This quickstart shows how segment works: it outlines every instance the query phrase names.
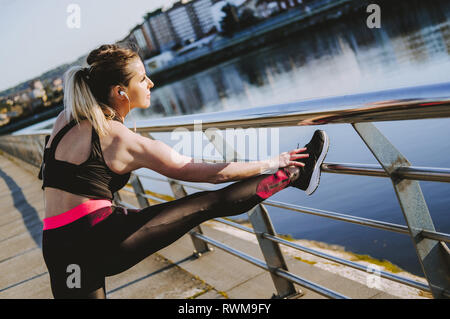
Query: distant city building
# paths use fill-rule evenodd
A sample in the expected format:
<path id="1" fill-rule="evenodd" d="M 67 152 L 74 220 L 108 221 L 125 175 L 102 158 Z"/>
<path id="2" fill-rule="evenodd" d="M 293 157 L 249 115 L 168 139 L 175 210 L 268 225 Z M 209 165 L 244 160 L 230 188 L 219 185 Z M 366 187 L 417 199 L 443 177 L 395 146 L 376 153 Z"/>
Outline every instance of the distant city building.
<path id="1" fill-rule="evenodd" d="M 211 12 L 214 26 L 219 32 L 222 31 L 221 26 L 221 20 L 225 17 L 225 13 L 222 11 L 223 7 L 228 3 L 225 1 L 215 1 L 211 8 Z"/>
<path id="2" fill-rule="evenodd" d="M 57 78 L 52 81 L 52 86 L 53 84 L 52 90 L 56 91 L 60 91 L 63 90 L 63 82 L 61 78 L 59 77 Z"/>
<path id="3" fill-rule="evenodd" d="M 143 24 L 142 25 L 143 34 L 146 39 L 149 49 L 151 55 L 152 55 L 159 52 L 160 48 L 159 47 L 159 43 L 152 29 L 148 20 L 145 20 Z"/>
<path id="4" fill-rule="evenodd" d="M 198 30 L 194 30 L 194 24 L 192 10 L 188 10 L 188 5 L 184 5 L 180 2 L 176 2 L 173 7 L 166 12 L 174 29 L 175 33 L 180 41 L 180 45 L 185 45 L 195 41 L 199 37 Z"/>
<path id="5" fill-rule="evenodd" d="M 31 101 L 30 93 L 29 95 L 27 92 L 23 92 L 23 93 L 19 95 L 19 97 L 18 101 L 21 103 L 27 103 Z"/>
<path id="6" fill-rule="evenodd" d="M 141 25 L 136 25 L 133 29 L 126 37 L 119 41 L 117 41 L 117 44 L 126 46 L 135 49 L 141 58 L 142 59 L 144 59 L 148 57 L 150 53 L 150 50 L 148 45 L 143 34 Z"/>
<path id="7" fill-rule="evenodd" d="M 138 53 L 141 59 L 145 59 L 148 54 L 148 50 L 146 46 L 141 47 L 138 43 L 138 41 L 136 37 L 137 31 L 136 33 L 137 27 L 134 28 L 126 37 L 121 40 L 117 41 L 116 44 L 126 47 L 132 48 L 134 50 Z"/>
<path id="8" fill-rule="evenodd" d="M 178 50 L 184 47 L 190 47 L 190 43 L 197 42 L 216 31 L 221 31 L 220 23 L 224 16 L 222 9 L 225 5 L 230 4 L 237 6 L 239 15 L 244 9 L 250 9 L 257 18 L 266 18 L 274 13 L 297 6 L 309 0 L 191 0 L 175 2 L 170 8 L 164 9 L 161 8 L 151 12 L 147 13 L 142 24 L 135 26 L 133 30 L 122 40 L 118 42 L 130 44 L 138 49 L 138 53 L 143 61 L 148 72 L 167 64 L 174 56 L 173 54 L 164 54 L 165 52 Z M 193 43 L 192 48 L 197 47 Z"/>
<path id="9" fill-rule="evenodd" d="M 44 87 L 41 81 L 39 80 L 34 80 L 36 81 L 32 82 L 32 86 L 34 89 L 43 90 L 44 88 Z"/>
<path id="10" fill-rule="evenodd" d="M 214 20 L 212 12 L 212 7 L 214 3 L 219 2 L 212 0 L 199 0 L 195 1 L 192 1 L 190 4 L 193 8 L 200 28 L 203 36 L 209 33 L 214 27 Z"/>
<path id="11" fill-rule="evenodd" d="M 163 9 L 159 9 L 147 15 L 148 23 L 147 25 L 150 32 L 150 36 L 154 39 L 154 44 L 157 49 L 157 51 L 161 52 L 165 51 L 170 50 L 178 43 L 178 38 L 174 30 L 174 28 L 169 18 L 166 13 L 161 10 Z"/>
<path id="12" fill-rule="evenodd" d="M 45 102 L 47 99 L 46 92 L 42 83 L 40 80 L 37 80 L 32 83 L 31 99 L 40 99 Z"/>
<path id="13" fill-rule="evenodd" d="M 181 47 L 194 41 L 196 41 L 204 37 L 214 30 L 215 23 L 212 11 L 212 6 L 220 0 L 193 0 L 191 1 L 177 2 L 170 8 L 164 11 L 161 9 L 148 13 L 142 26 L 144 36 L 148 37 L 147 45 L 149 45 L 151 53 L 168 51 L 177 47 Z"/>
<path id="14" fill-rule="evenodd" d="M 304 0 L 306 1 L 298 0 L 278 0 L 276 1 L 280 9 L 286 10 L 287 9 L 295 7 L 301 4 L 304 4 L 304 2 L 308 2 L 311 3 L 315 1 L 316 0 Z"/>
<path id="15" fill-rule="evenodd" d="M 140 25 L 139 25 L 132 31 L 133 33 L 134 38 L 139 49 L 139 52 L 142 58 L 144 58 L 148 56 L 149 54 L 149 47 L 147 42 L 145 38 L 142 30 Z"/>
<path id="16" fill-rule="evenodd" d="M 1 113 L 0 116 L 0 126 L 2 126 L 8 124 L 10 120 L 9 116 L 7 114 Z"/>
<path id="17" fill-rule="evenodd" d="M 121 40 L 117 41 L 117 44 L 127 46 L 137 46 L 136 40 L 133 33 L 131 31 L 126 37 Z"/>

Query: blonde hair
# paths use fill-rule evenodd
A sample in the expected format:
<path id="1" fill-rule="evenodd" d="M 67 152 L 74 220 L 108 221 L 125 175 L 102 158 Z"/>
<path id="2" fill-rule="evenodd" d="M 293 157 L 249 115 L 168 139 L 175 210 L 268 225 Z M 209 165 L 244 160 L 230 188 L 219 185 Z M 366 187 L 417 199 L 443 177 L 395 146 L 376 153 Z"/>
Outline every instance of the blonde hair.
<path id="1" fill-rule="evenodd" d="M 78 123 L 82 120 L 87 119 L 100 136 L 104 136 L 108 134 L 109 128 L 108 120 L 119 118 L 118 114 L 114 108 L 109 106 L 109 98 L 112 86 L 119 85 L 125 87 L 128 85 L 132 75 L 128 70 L 128 66 L 131 60 L 140 57 L 136 52 L 128 48 L 123 48 L 116 45 L 103 45 L 98 48 L 90 52 L 86 60 L 89 67 L 75 66 L 70 67 L 64 74 L 64 113 L 68 122 L 72 118 Z"/>

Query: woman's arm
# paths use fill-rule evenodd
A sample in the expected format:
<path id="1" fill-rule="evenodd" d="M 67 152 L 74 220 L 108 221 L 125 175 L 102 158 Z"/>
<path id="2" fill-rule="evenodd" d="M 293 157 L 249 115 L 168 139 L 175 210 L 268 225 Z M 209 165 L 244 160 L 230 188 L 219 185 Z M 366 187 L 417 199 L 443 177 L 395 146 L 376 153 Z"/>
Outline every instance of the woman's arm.
<path id="1" fill-rule="evenodd" d="M 294 162 L 294 159 L 306 158 L 309 154 L 294 154 L 296 153 L 305 151 L 307 149 L 303 148 L 289 152 L 285 152 L 273 158 L 267 160 L 246 162 L 233 162 L 212 164 L 206 163 L 199 163 L 202 164 L 210 165 L 215 172 L 216 178 L 216 184 L 240 180 L 257 175 L 266 174 L 274 174 L 280 167 L 293 166 L 304 166 L 304 163 L 300 162 Z"/>
<path id="2" fill-rule="evenodd" d="M 124 171 L 132 171 L 136 169 L 144 167 L 155 171 L 163 175 L 174 179 L 192 182 L 204 182 L 216 184 L 239 180 L 257 175 L 267 173 L 281 167 L 292 165 L 299 166 L 304 166 L 303 163 L 295 161 L 295 159 L 304 158 L 308 156 L 307 154 L 294 154 L 300 151 L 304 151 L 304 148 L 283 153 L 269 160 L 246 162 L 216 163 L 205 163 L 207 162 L 196 163 L 192 157 L 186 156 L 179 153 L 162 141 L 153 140 L 134 133 L 121 124 L 122 128 L 119 130 L 115 130 L 115 143 L 122 145 L 117 148 L 116 153 L 124 168 Z"/>

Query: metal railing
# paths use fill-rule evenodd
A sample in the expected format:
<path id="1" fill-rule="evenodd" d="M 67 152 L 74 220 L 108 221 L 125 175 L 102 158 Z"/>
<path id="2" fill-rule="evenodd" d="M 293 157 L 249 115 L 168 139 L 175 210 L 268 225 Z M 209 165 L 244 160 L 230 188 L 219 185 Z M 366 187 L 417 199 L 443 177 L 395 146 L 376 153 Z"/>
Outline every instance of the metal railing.
<path id="1" fill-rule="evenodd" d="M 322 171 L 326 173 L 371 176 L 390 178 L 406 222 L 406 226 L 334 212 L 299 206 L 267 199 L 247 213 L 253 229 L 238 224 L 221 218 L 214 220 L 234 227 L 255 234 L 264 257 L 264 261 L 239 251 L 204 235 L 199 227 L 190 232 L 197 256 L 209 251 L 208 245 L 214 246 L 270 272 L 279 297 L 287 298 L 299 293 L 294 286 L 294 283 L 331 298 L 348 298 L 343 295 L 289 272 L 279 245 L 284 245 L 362 271 L 366 271 L 366 267 L 354 262 L 340 258 L 285 240 L 276 234 L 265 206 L 272 206 L 295 212 L 309 214 L 398 233 L 409 235 L 413 241 L 417 256 L 428 284 L 423 283 L 383 271 L 379 272 L 381 277 L 412 287 L 431 292 L 434 298 L 450 298 L 450 254 L 445 242 L 450 242 L 450 234 L 436 232 L 420 188 L 418 181 L 450 182 L 450 168 L 433 168 L 412 166 L 371 122 L 450 117 L 450 83 L 432 85 L 312 100 L 233 111 L 181 116 L 162 119 L 140 121 L 137 125 L 138 132 L 152 139 L 151 132 L 168 132 L 178 128 L 183 128 L 192 131 L 196 128 L 194 121 L 202 120 L 202 129 L 214 146 L 225 145 L 209 129 L 279 127 L 341 123 L 350 123 L 381 165 L 373 165 L 350 163 L 322 163 Z M 149 178 L 161 181 L 168 180 L 133 173 L 130 182 L 140 207 L 148 206 L 151 199 L 163 200 L 148 195 L 142 186 L 141 178 Z M 11 153 L 11 149 L 17 149 L 17 139 L 21 137 L 21 142 L 35 139 L 35 144 L 42 146 L 43 135 L 50 133 L 46 130 L 23 136 L 9 136 L 0 138 L 0 148 Z M 176 199 L 186 195 L 185 186 L 202 190 L 208 189 L 169 179 L 170 185 Z M 116 203 L 129 207 L 133 207 L 122 200 L 117 192 L 115 196 Z M 237 161 L 236 151 L 227 149 L 223 154 L 224 160 L 229 158 L 225 155 L 231 153 Z M 206 161 L 218 161 L 215 159 L 206 159 Z"/>

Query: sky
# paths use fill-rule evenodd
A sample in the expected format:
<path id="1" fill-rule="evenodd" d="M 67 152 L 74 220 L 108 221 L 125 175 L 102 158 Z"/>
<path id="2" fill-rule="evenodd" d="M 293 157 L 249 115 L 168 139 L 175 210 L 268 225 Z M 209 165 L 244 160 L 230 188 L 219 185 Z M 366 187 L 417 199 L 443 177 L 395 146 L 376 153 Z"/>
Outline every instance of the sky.
<path id="1" fill-rule="evenodd" d="M 70 63 L 102 44 L 109 43 L 114 43 L 124 38 L 134 26 L 143 22 L 143 17 L 146 13 L 162 7 L 169 7 L 177 0 L 130 0 L 124 1 L 110 0 L 0 0 L 0 92 L 41 74 L 64 63 Z M 75 4 L 79 11 L 69 10 L 74 7 L 70 4 Z M 79 29 L 72 24 L 79 21 Z M 79 20 L 74 16 L 79 12 Z"/>

